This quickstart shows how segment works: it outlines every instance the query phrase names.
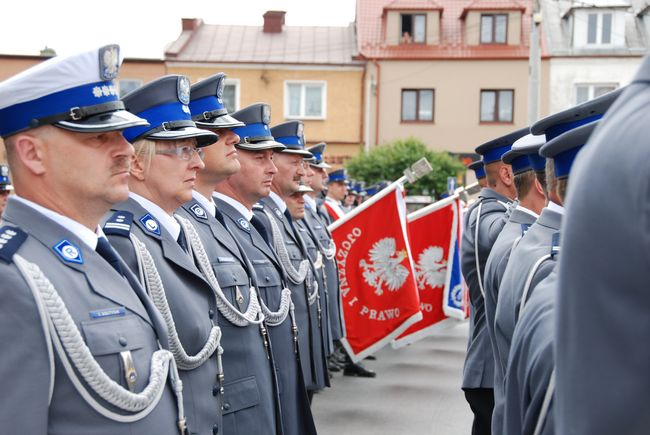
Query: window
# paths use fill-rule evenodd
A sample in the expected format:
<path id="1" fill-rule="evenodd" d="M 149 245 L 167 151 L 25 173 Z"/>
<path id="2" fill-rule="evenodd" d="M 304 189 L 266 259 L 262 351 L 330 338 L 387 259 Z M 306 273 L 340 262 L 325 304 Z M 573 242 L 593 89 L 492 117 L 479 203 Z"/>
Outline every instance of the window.
<path id="1" fill-rule="evenodd" d="M 587 44 L 612 44 L 612 27 L 613 13 L 589 13 L 587 23 Z"/>
<path id="2" fill-rule="evenodd" d="M 483 44 L 506 44 L 507 40 L 508 14 L 481 14 L 481 23 L 480 42 Z"/>
<path id="3" fill-rule="evenodd" d="M 480 122 L 500 122 L 509 123 L 513 122 L 514 90 L 481 90 L 480 107 Z"/>
<path id="4" fill-rule="evenodd" d="M 422 14 L 401 14 L 401 21 L 400 44 L 419 43 L 426 43 L 426 15 Z"/>
<path id="5" fill-rule="evenodd" d="M 325 119 L 326 115 L 326 82 L 316 81 L 290 82 L 288 80 L 285 84 L 285 118 L 316 119 Z"/>
<path id="6" fill-rule="evenodd" d="M 222 97 L 223 102 L 229 114 L 239 110 L 240 88 L 240 81 L 237 79 L 232 79 L 228 78 L 225 80 L 224 87 Z"/>
<path id="7" fill-rule="evenodd" d="M 618 84 L 612 83 L 607 84 L 576 84 L 576 104 L 580 104 L 597 97 L 612 91 L 618 88 Z"/>
<path id="8" fill-rule="evenodd" d="M 434 97 L 435 91 L 432 89 L 402 89 L 402 97 L 401 122 L 433 122 Z"/>
<path id="9" fill-rule="evenodd" d="M 142 86 L 142 80 L 136 79 L 121 79 L 118 81 L 119 93 L 120 99 L 127 94 Z"/>

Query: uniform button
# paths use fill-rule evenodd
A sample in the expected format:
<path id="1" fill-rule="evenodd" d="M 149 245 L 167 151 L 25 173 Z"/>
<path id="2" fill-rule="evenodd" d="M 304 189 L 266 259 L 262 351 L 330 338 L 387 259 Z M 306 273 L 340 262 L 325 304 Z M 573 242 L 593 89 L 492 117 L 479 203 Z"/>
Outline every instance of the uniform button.
<path id="1" fill-rule="evenodd" d="M 270 277 L 268 276 L 266 276 L 265 279 L 268 283 L 270 281 Z"/>
<path id="2" fill-rule="evenodd" d="M 127 339 L 125 337 L 121 336 L 118 340 L 119 344 L 124 347 L 125 346 L 128 344 Z"/>
<path id="3" fill-rule="evenodd" d="M 214 310 L 210 309 L 209 308 L 208 314 L 210 319 L 212 319 L 214 316 Z"/>
<path id="4" fill-rule="evenodd" d="M 216 397 L 219 393 L 220 389 L 217 385 L 213 386 L 212 392 L 213 396 L 215 396 Z"/>
<path id="5" fill-rule="evenodd" d="M 223 406 L 223 409 L 227 411 L 228 410 L 230 409 L 231 405 L 227 402 L 225 402 Z"/>
<path id="6" fill-rule="evenodd" d="M 213 425 L 212 431 L 213 435 L 214 435 L 218 434 L 219 430 L 219 429 L 218 425 L 214 424 L 216 425 Z"/>
<path id="7" fill-rule="evenodd" d="M 237 278 L 233 273 L 232 278 L 234 282 L 235 280 L 236 282 Z"/>

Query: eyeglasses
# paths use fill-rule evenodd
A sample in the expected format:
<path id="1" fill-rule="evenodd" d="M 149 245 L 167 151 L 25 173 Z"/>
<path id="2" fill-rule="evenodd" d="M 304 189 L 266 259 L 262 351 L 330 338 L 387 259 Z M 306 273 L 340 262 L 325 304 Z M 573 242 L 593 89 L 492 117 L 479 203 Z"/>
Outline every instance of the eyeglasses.
<path id="1" fill-rule="evenodd" d="M 180 160 L 187 161 L 191 160 L 195 151 L 198 156 L 202 161 L 204 158 L 204 152 L 203 148 L 199 148 L 188 145 L 185 146 L 165 149 L 156 149 L 155 153 L 165 155 L 174 155 L 179 156 Z"/>

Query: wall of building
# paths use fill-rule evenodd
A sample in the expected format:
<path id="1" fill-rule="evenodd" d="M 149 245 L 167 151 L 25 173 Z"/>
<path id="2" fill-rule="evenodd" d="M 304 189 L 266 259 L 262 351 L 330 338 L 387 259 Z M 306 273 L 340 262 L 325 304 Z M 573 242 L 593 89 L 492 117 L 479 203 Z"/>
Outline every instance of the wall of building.
<path id="1" fill-rule="evenodd" d="M 305 137 L 308 143 L 312 144 L 323 141 L 327 143 L 326 158 L 336 164 L 341 164 L 345 158 L 356 155 L 359 151 L 362 138 L 362 89 L 363 67 L 314 67 L 267 65 L 265 69 L 257 65 L 222 65 L 182 64 L 170 62 L 168 66 L 168 73 L 183 74 L 188 76 L 192 83 L 219 72 L 227 73 L 228 79 L 239 80 L 240 92 L 239 108 L 258 102 L 264 102 L 271 105 L 271 124 L 276 125 L 289 119 L 284 114 L 285 96 L 285 80 L 296 81 L 326 81 L 326 118 L 322 120 L 303 120 L 305 125 Z"/>
<path id="2" fill-rule="evenodd" d="M 619 87 L 630 83 L 642 61 L 641 57 L 580 58 L 576 57 L 567 57 L 565 58 L 551 58 L 550 63 L 550 81 L 553 85 L 549 89 L 550 113 L 562 111 L 576 104 L 576 84 L 603 84 L 616 83 Z"/>

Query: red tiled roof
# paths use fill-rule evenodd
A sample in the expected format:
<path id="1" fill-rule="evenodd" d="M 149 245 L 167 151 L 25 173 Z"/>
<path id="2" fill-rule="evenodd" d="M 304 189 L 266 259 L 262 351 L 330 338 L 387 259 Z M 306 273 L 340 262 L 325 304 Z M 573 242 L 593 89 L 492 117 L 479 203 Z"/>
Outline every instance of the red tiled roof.
<path id="1" fill-rule="evenodd" d="M 439 4 L 432 0 L 393 0 L 383 7 L 384 10 L 441 10 L 444 8 Z"/>
<path id="2" fill-rule="evenodd" d="M 415 60 L 438 59 L 514 59 L 527 58 L 529 54 L 530 22 L 530 14 L 531 0 L 437 0 L 437 4 L 442 7 L 440 27 L 440 43 L 436 45 L 413 44 L 405 45 L 387 45 L 385 41 L 385 25 L 383 15 L 384 8 L 396 0 L 357 0 L 357 41 L 359 53 L 366 58 Z M 515 46 L 501 45 L 467 45 L 464 40 L 465 24 L 463 14 L 466 8 L 473 10 L 522 10 L 522 24 L 521 43 Z M 423 5 L 422 10 L 432 2 L 428 0 L 407 0 L 412 11 L 416 4 Z"/>

